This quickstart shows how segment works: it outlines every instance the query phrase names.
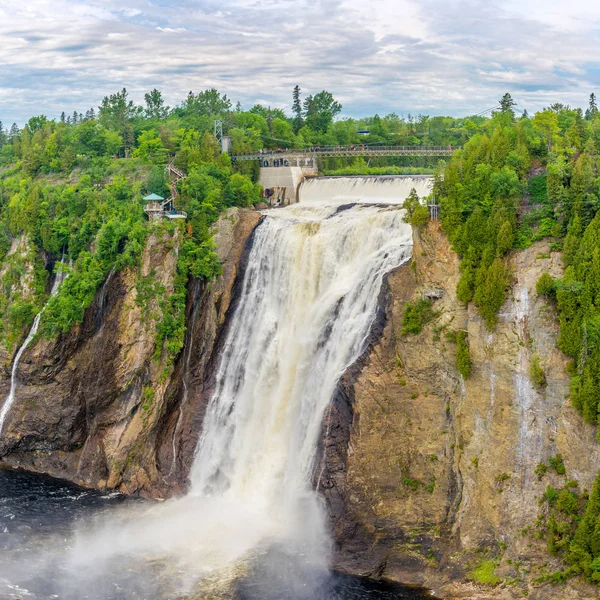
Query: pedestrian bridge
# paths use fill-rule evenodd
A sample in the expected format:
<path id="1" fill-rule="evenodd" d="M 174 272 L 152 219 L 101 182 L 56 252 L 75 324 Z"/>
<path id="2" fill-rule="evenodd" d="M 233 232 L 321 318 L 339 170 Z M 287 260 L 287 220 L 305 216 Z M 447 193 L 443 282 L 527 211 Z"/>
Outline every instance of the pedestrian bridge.
<path id="1" fill-rule="evenodd" d="M 233 155 L 231 159 L 242 161 L 259 161 L 262 167 L 311 167 L 316 168 L 316 160 L 320 158 L 384 157 L 404 157 L 408 156 L 421 157 L 441 157 L 450 156 L 460 147 L 450 146 L 380 146 L 355 145 L 351 146 L 324 146 L 301 149 L 294 149 L 262 150 L 250 153 Z"/>

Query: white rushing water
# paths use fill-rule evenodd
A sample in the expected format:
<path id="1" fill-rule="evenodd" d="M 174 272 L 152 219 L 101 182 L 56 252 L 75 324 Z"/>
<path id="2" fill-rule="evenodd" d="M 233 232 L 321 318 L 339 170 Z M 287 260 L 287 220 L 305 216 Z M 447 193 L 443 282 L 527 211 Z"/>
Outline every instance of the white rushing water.
<path id="1" fill-rule="evenodd" d="M 47 302 L 40 312 L 35 316 L 34 321 L 27 337 L 15 356 L 11 373 L 11 385 L 9 393 L 0 411 L 0 435 L 2 432 L 6 417 L 15 400 L 18 381 L 17 376 L 18 368 L 21 357 L 36 335 L 38 330 L 41 318 L 46 308 Z M 61 283 L 62 283 L 67 275 L 67 271 L 61 271 L 55 275 L 55 279 L 52 286 L 50 299 L 57 293 Z M 64 261 L 64 254 L 60 261 Z"/>
<path id="2" fill-rule="evenodd" d="M 232 317 L 218 369 L 215 392 L 207 408 L 202 432 L 190 477 L 189 495 L 167 502 L 127 522 L 105 526 L 92 536 L 82 534 L 77 545 L 77 570 L 81 573 L 81 562 L 95 565 L 128 554 L 139 557 L 171 556 L 179 563 L 179 572 L 189 574 L 188 586 L 206 575 L 223 572 L 268 554 L 275 546 L 300 559 L 310 571 L 327 570 L 330 544 L 319 495 L 311 486 L 323 420 L 340 377 L 364 350 L 376 313 L 379 294 L 385 275 L 411 258 L 412 234 L 399 206 L 359 205 L 340 207 L 325 188 L 322 203 L 299 204 L 270 211 L 255 233 L 238 305 Z M 396 203 L 404 201 L 400 192 Z"/>
<path id="3" fill-rule="evenodd" d="M 409 194 L 413 187 L 421 199 L 431 194 L 433 183 L 433 177 L 429 176 L 409 175 L 407 176 L 392 176 L 330 177 L 308 178 L 304 180 L 300 187 L 299 196 L 301 204 L 330 202 L 341 203 L 363 202 L 374 203 L 390 203 L 395 204 L 404 200 Z"/>

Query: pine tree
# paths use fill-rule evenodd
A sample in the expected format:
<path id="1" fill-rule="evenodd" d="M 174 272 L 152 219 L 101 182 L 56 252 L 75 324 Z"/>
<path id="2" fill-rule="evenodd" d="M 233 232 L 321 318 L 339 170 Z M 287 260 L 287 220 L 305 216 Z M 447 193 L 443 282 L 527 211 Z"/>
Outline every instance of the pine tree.
<path id="1" fill-rule="evenodd" d="M 78 111 L 74 111 L 72 116 L 72 120 L 71 121 L 73 125 L 77 125 L 78 123 L 79 116 L 77 112 Z"/>
<path id="2" fill-rule="evenodd" d="M 66 116 L 64 110 L 61 114 L 60 118 L 60 122 L 62 123 L 66 123 Z"/>
<path id="3" fill-rule="evenodd" d="M 293 91 L 293 105 L 292 110 L 294 114 L 294 119 L 293 124 L 295 134 L 303 126 L 302 105 L 300 96 L 301 92 L 300 86 L 296 85 Z"/>
<path id="4" fill-rule="evenodd" d="M 18 125 L 15 123 L 13 123 L 10 130 L 9 135 L 9 139 L 10 137 L 11 141 L 15 139 L 19 135 L 20 131 Z"/>
<path id="5" fill-rule="evenodd" d="M 1 149 L 6 140 L 6 134 L 3 125 L 2 121 L 0 121 L 0 147 Z"/>
<path id="6" fill-rule="evenodd" d="M 597 103 L 595 93 L 591 93 L 589 100 L 589 106 L 586 112 L 585 117 L 588 121 L 592 119 L 598 114 L 598 110 Z"/>
<path id="7" fill-rule="evenodd" d="M 511 119 L 514 119 L 515 114 L 513 108 L 516 104 L 512 97 L 509 93 L 506 93 L 499 102 L 502 115 L 510 115 Z"/>

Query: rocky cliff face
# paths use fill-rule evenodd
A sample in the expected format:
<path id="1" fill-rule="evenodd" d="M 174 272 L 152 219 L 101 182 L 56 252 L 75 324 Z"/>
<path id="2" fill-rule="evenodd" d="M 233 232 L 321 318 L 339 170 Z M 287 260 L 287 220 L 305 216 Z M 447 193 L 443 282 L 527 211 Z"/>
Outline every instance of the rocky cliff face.
<path id="1" fill-rule="evenodd" d="M 321 482 L 336 538 L 336 566 L 354 573 L 373 574 L 430 587 L 442 597 L 495 598 L 598 598 L 598 590 L 576 581 L 556 589 L 533 580 L 559 566 L 545 551 L 545 542 L 528 533 L 540 511 L 538 500 L 549 483 L 560 487 L 563 477 L 547 475 L 540 479 L 535 471 L 537 464 L 561 452 L 568 476 L 589 490 L 600 465 L 600 447 L 595 441 L 595 433 L 569 404 L 565 357 L 556 347 L 558 328 L 553 309 L 535 293 L 535 282 L 545 270 L 556 276 L 561 274 L 561 257 L 542 242 L 513 256 L 514 282 L 495 331 L 490 333 L 472 306 L 468 310 L 456 300 L 459 261 L 435 222 L 422 232 L 415 232 L 413 263 L 392 273 L 382 299 L 386 312 L 364 357 L 346 374 L 335 397 L 326 445 L 326 463 Z M 418 336 L 402 337 L 401 324 L 406 302 L 421 298 L 424 290 L 443 288 L 443 297 L 434 304 L 437 315 Z M 467 330 L 474 370 L 466 383 L 456 369 L 456 346 L 449 331 Z M 485 563 L 503 582 L 494 587 L 484 587 L 468 580 L 473 570 Z M 529 363 L 534 352 L 539 356 L 547 378 L 547 387 L 536 390 L 529 377 Z"/>
<path id="2" fill-rule="evenodd" d="M 151 234 L 143 254 L 141 268 L 109 274 L 80 326 L 51 342 L 40 340 L 27 349 L 19 365 L 17 399 L 8 416 L 0 443 L 1 464 L 52 474 L 87 486 L 157 497 L 174 493 L 183 487 L 196 444 L 210 383 L 210 376 L 226 314 L 233 300 L 235 283 L 249 238 L 260 217 L 257 212 L 232 209 L 216 225 L 215 240 L 223 268 L 223 275 L 209 284 L 191 281 L 186 314 L 186 349 L 172 366 L 155 357 L 155 324 L 162 316 L 158 297 L 145 303 L 137 302 L 139 280 L 152 275 L 154 283 L 168 292 L 173 291 L 179 239 L 164 232 Z M 6 398 L 10 385 L 10 361 L 6 361 L 0 382 L 0 393 Z"/>

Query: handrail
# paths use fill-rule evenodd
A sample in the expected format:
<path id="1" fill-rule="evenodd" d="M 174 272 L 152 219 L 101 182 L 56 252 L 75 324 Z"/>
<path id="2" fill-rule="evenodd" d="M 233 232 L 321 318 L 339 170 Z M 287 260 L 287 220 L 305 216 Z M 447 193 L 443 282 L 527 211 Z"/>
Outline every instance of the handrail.
<path id="1" fill-rule="evenodd" d="M 231 156 L 235 160 L 255 160 L 263 158 L 278 157 L 293 157 L 304 158 L 313 156 L 326 154 L 331 156 L 352 155 L 364 154 L 369 155 L 399 154 L 400 155 L 433 155 L 448 156 L 453 154 L 453 152 L 462 148 L 461 146 L 383 146 L 354 145 L 350 146 L 318 146 L 301 149 L 284 149 L 268 150 L 262 149 L 254 152 L 235 155 Z"/>

